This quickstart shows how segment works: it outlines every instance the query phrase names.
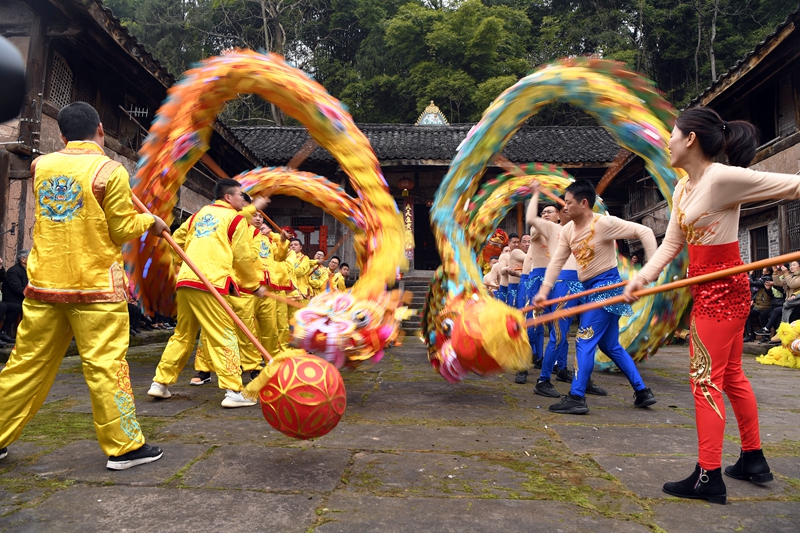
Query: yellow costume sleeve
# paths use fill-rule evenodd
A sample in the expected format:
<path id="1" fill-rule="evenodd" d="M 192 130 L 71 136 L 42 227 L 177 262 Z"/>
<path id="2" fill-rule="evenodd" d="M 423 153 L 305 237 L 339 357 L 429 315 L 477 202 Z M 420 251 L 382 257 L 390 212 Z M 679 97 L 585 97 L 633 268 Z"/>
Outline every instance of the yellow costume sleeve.
<path id="1" fill-rule="evenodd" d="M 256 291 L 260 285 L 262 277 L 253 258 L 252 249 L 252 229 L 244 220 L 239 219 L 231 241 L 231 245 L 233 256 L 233 267 L 236 274 L 235 278 L 244 289 Z"/>
<path id="2" fill-rule="evenodd" d="M 133 239 L 141 237 L 155 222 L 153 216 L 145 214 L 139 214 L 135 209 L 133 204 L 128 172 L 120 165 L 111 175 L 107 181 L 103 203 L 103 209 L 105 213 L 111 238 L 114 243 L 120 246 Z"/>
<path id="3" fill-rule="evenodd" d="M 251 204 L 243 208 L 239 213 L 240 215 L 244 217 L 248 224 L 251 224 L 252 218 L 256 212 L 256 207 Z"/>
<path id="4" fill-rule="evenodd" d="M 186 242 L 189 225 L 191 218 L 190 216 L 172 235 L 173 239 L 181 249 L 186 250 Z M 170 248 L 172 254 L 173 266 L 179 266 L 183 263 L 181 258 L 174 249 Z"/>
<path id="5" fill-rule="evenodd" d="M 315 294 L 319 294 L 325 291 L 327 285 L 329 274 L 329 270 L 323 266 L 316 267 L 320 263 L 315 260 L 309 261 L 314 264 L 314 266 L 309 277 L 309 285 Z"/>
<path id="6" fill-rule="evenodd" d="M 286 260 L 288 256 L 289 250 L 289 241 L 282 238 L 281 234 L 274 232 L 270 234 L 270 238 L 271 242 L 275 245 L 275 250 L 273 250 L 273 254 L 276 261 L 281 262 Z"/>

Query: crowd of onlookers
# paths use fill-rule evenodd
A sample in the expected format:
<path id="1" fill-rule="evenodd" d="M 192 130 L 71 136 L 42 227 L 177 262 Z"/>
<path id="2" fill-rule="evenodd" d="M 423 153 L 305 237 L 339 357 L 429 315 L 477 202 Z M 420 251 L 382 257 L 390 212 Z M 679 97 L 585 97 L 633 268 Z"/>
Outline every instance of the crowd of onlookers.
<path id="1" fill-rule="evenodd" d="M 759 338 L 759 343 L 777 345 L 781 343 L 775 334 L 779 325 L 783 323 L 790 323 L 794 320 L 800 319 L 800 263 L 794 262 L 764 268 L 760 273 L 754 273 L 750 281 L 752 300 L 750 316 L 746 324 L 744 335 L 745 342 L 753 342 Z"/>

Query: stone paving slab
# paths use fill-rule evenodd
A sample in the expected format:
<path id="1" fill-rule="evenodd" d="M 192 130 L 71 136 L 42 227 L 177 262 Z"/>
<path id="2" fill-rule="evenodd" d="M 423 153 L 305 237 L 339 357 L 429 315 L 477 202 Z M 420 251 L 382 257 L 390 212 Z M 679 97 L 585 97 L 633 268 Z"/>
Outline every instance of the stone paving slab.
<path id="1" fill-rule="evenodd" d="M 193 464 L 183 477 L 183 484 L 190 487 L 205 488 L 248 489 L 282 491 L 300 491 L 307 493 L 331 491 L 337 486 L 352 455 L 351 451 L 343 450 L 303 449 L 279 449 L 247 445 L 227 446 L 216 449 L 211 455 Z"/>
<path id="2" fill-rule="evenodd" d="M 617 453 L 658 454 L 665 454 L 669 455 L 682 454 L 695 458 L 697 451 L 697 434 L 695 429 L 687 428 L 644 427 L 630 428 L 617 426 L 613 427 L 595 426 L 556 426 L 552 427 L 571 450 L 578 454 L 603 454 L 613 450 Z M 723 453 L 738 456 L 740 450 L 738 446 L 725 440 Z"/>
<path id="3" fill-rule="evenodd" d="M 56 493 L 35 509 L 25 509 L 7 517 L 0 518 L 0 530 L 11 532 L 28 532 L 57 531 L 61 533 L 76 533 L 142 531 L 165 533 L 183 533 L 189 531 L 235 531 L 252 532 L 256 531 L 305 532 L 317 519 L 314 511 L 319 502 L 318 498 L 301 495 L 283 495 L 244 491 L 173 490 L 161 488 L 75 486 Z"/>
<path id="4" fill-rule="evenodd" d="M 699 501 L 677 501 L 654 504 L 653 508 L 655 515 L 655 523 L 670 533 L 796 533 L 800 528 L 800 505 L 796 502 L 772 502 L 768 501 L 750 502 L 731 502 L 727 505 L 717 505 Z"/>
<path id="5" fill-rule="evenodd" d="M 137 415 L 172 417 L 182 413 L 197 406 L 202 402 L 183 397 L 175 397 L 165 400 L 155 399 L 148 396 L 144 393 L 135 395 L 136 403 L 136 411 Z M 79 402 L 75 405 L 64 410 L 65 412 L 84 413 L 92 413 L 92 407 L 88 389 L 83 396 L 78 396 Z"/>
<path id="6" fill-rule="evenodd" d="M 342 421 L 334 430 L 317 441 L 319 445 L 328 448 L 344 448 L 364 450 L 413 451 L 429 451 L 446 452 L 463 451 L 467 452 L 484 450 L 489 447 L 496 451 L 520 451 L 531 446 L 539 439 L 551 440 L 546 433 L 530 429 L 522 429 L 507 427 L 484 427 L 476 426 L 442 427 L 436 428 L 424 426 L 397 425 L 349 424 Z"/>
<path id="7" fill-rule="evenodd" d="M 477 457 L 466 457 L 448 454 L 407 452 L 401 454 L 360 452 L 355 455 L 349 473 L 349 481 L 346 488 L 348 492 L 394 493 L 439 498 L 444 496 L 453 497 L 474 496 L 504 498 L 512 491 L 519 493 L 522 497 L 529 496 L 523 486 L 528 480 L 528 474 L 499 465 L 479 461 Z M 529 459 L 530 464 L 535 460 Z"/>
<path id="8" fill-rule="evenodd" d="M 214 418 L 199 418 L 186 418 L 163 427 L 152 438 L 165 437 L 170 441 L 174 439 L 192 442 L 196 442 L 201 439 L 206 443 L 214 445 L 231 445 L 246 442 L 257 442 L 265 444 L 270 444 L 285 438 L 282 434 L 275 430 L 263 419 L 240 419 L 230 420 Z"/>
<path id="9" fill-rule="evenodd" d="M 356 533 L 379 532 L 383 533 L 419 531 L 489 533 L 583 533 L 597 531 L 613 531 L 617 533 L 648 533 L 648 528 L 636 523 L 609 519 L 575 505 L 551 501 L 531 501 L 423 498 L 398 498 L 336 493 L 327 502 L 321 517 L 330 521 L 315 528 L 315 533 Z"/>
<path id="10" fill-rule="evenodd" d="M 452 407 L 505 408 L 509 406 L 502 391 L 487 391 L 476 393 L 438 392 L 417 393 L 380 390 L 382 392 L 371 392 L 368 397 L 368 404 L 390 403 L 385 400 L 390 400 L 392 404 L 413 406 L 436 405 L 444 409 Z"/>
<path id="11" fill-rule="evenodd" d="M 65 446 L 48 455 L 43 456 L 33 464 L 24 468 L 27 471 L 42 477 L 55 477 L 90 483 L 107 483 L 136 486 L 156 485 L 165 482 L 185 466 L 208 450 L 208 446 L 171 443 L 160 460 L 155 462 L 120 471 L 106 470 L 107 459 L 96 441 L 80 441 Z"/>
<path id="12" fill-rule="evenodd" d="M 638 496 L 646 498 L 669 498 L 662 490 L 664 482 L 682 480 L 693 472 L 697 460 L 693 457 L 629 457 L 599 455 L 593 457 L 606 472 L 616 477 Z M 783 480 L 777 479 L 773 482 L 760 485 L 724 477 L 729 499 L 744 498 L 755 498 L 760 499 L 799 496 L 800 491 Z M 735 463 L 735 458 L 723 457 L 723 467 Z"/>
<path id="13" fill-rule="evenodd" d="M 444 407 L 435 402 L 428 405 L 414 405 L 395 403 L 393 398 L 370 395 L 369 401 L 364 404 L 348 402 L 347 410 L 344 416 L 348 421 L 359 419 L 374 421 L 393 421 L 397 420 L 406 421 L 440 421 L 442 425 L 449 425 L 466 422 L 499 425 L 508 425 L 525 424 L 531 420 L 532 416 L 528 408 L 510 410 L 506 408 L 501 411 L 489 408 L 461 406 L 450 406 Z"/>
<path id="14" fill-rule="evenodd" d="M 794 457 L 768 457 L 768 461 L 771 471 L 790 478 L 794 478 L 800 480 L 800 458 Z"/>

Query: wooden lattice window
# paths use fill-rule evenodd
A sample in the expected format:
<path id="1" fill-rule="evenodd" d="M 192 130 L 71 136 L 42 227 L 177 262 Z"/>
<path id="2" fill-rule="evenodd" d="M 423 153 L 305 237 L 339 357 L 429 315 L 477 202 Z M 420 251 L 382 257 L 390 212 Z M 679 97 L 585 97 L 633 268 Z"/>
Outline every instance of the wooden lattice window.
<path id="1" fill-rule="evenodd" d="M 800 201 L 793 201 L 787 205 L 787 223 L 789 246 L 789 251 L 793 251 L 800 250 Z"/>
<path id="2" fill-rule="evenodd" d="M 756 261 L 770 258 L 769 249 L 768 226 L 763 226 L 750 230 L 750 240 L 751 252 L 750 261 Z"/>
<path id="3" fill-rule="evenodd" d="M 60 108 L 65 106 L 71 103 L 73 90 L 73 72 L 64 58 L 59 53 L 55 52 L 53 57 L 51 77 L 49 94 L 48 98 L 51 103 Z"/>
<path id="4" fill-rule="evenodd" d="M 75 81 L 75 100 L 88 103 L 94 107 L 96 106 L 97 92 L 96 86 L 89 76 L 84 74 L 85 75 L 79 75 Z"/>

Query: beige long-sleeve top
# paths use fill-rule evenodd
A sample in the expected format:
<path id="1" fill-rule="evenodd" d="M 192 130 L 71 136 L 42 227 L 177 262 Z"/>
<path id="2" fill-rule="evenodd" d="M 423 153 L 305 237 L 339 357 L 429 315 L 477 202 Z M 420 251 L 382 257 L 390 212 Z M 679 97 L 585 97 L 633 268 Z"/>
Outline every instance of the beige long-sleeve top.
<path id="1" fill-rule="evenodd" d="M 800 273 L 789 273 L 779 277 L 779 280 L 783 285 L 786 290 L 786 295 L 795 295 L 800 293 Z"/>
<path id="2" fill-rule="evenodd" d="M 531 232 L 532 238 L 531 249 L 534 245 L 533 234 L 538 239 L 546 244 L 540 246 L 540 249 L 532 259 L 531 264 L 531 269 L 538 268 L 547 268 L 551 260 L 550 250 L 556 250 L 560 241 L 560 237 L 563 226 L 559 224 L 539 218 L 534 221 Z M 562 267 L 563 270 L 577 270 L 577 263 L 574 256 L 571 253 Z"/>
<path id="3" fill-rule="evenodd" d="M 707 167 L 698 182 L 692 188 L 688 183 L 688 177 L 681 180 L 674 191 L 672 212 L 664 240 L 656 253 L 638 273 L 638 277 L 647 283 L 655 280 L 668 263 L 678 255 L 686 242 L 693 245 L 712 245 L 725 244 L 737 241 L 740 209 L 740 204 L 771 199 L 800 199 L 800 178 L 796 175 L 771 173 L 714 163 Z"/>
<path id="4" fill-rule="evenodd" d="M 641 241 L 648 259 L 653 256 L 657 248 L 657 242 L 652 230 L 648 227 L 612 216 L 604 216 L 595 214 L 591 222 L 581 229 L 576 229 L 573 220 L 566 224 L 561 231 L 558 246 L 547 268 L 543 285 L 552 287 L 570 254 L 574 255 L 577 264 L 578 278 L 584 281 L 617 266 L 617 261 L 614 241 L 618 239 L 637 239 Z"/>

